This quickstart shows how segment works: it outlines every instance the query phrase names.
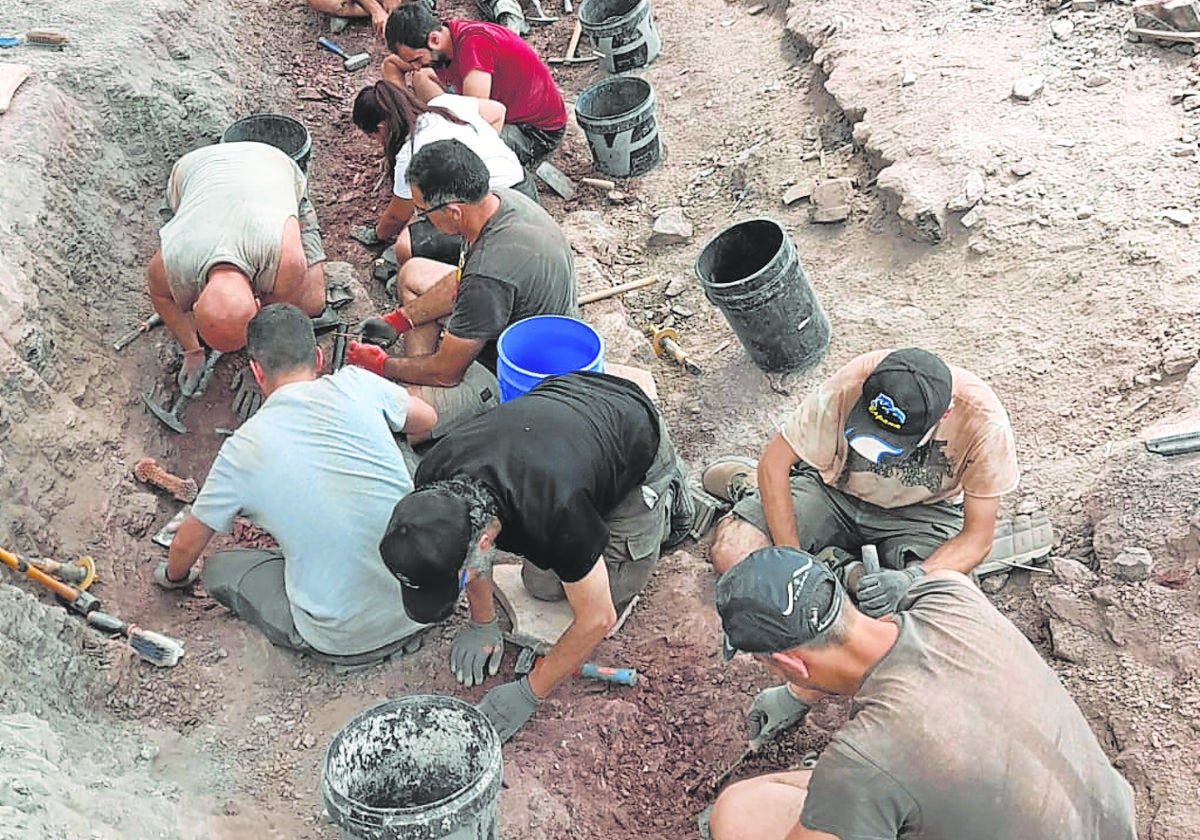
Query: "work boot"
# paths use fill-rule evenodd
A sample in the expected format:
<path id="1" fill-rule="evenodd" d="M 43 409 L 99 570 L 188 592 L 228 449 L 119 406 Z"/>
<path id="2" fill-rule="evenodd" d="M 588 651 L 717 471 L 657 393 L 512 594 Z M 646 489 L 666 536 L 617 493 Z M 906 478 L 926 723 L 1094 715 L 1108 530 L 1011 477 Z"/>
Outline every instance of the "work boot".
<path id="1" fill-rule="evenodd" d="M 755 460 L 739 456 L 725 456 L 709 464 L 702 473 L 702 485 L 705 491 L 716 497 L 731 503 L 736 503 L 748 494 L 757 490 L 757 464 Z"/>

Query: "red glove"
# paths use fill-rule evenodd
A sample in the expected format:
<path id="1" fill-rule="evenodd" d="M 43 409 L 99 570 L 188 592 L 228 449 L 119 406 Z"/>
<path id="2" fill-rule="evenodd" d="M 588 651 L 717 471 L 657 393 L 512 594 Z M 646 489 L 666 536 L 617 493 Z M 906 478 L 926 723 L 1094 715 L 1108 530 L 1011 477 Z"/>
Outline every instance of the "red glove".
<path id="1" fill-rule="evenodd" d="M 397 308 L 390 313 L 382 316 L 382 320 L 389 324 L 399 333 L 403 334 L 413 329 L 414 325 L 408 316 L 403 312 L 401 308 Z"/>
<path id="2" fill-rule="evenodd" d="M 345 360 L 352 364 L 363 368 L 379 376 L 384 376 L 384 365 L 389 357 L 385 350 L 377 346 L 361 343 L 353 340 L 348 343 Z"/>

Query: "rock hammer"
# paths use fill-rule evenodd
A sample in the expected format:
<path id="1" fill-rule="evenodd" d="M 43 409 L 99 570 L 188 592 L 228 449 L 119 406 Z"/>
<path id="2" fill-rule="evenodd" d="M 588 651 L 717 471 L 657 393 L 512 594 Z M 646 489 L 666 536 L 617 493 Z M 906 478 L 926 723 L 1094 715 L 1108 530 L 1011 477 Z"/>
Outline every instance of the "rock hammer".
<path id="1" fill-rule="evenodd" d="M 191 396 L 180 393 L 172 404 L 169 411 L 156 403 L 150 395 L 146 394 L 141 395 L 143 401 L 152 414 L 169 428 L 180 434 L 186 434 L 188 429 L 179 416 L 179 412 L 190 398 L 204 392 L 216 365 L 223 354 L 214 350 L 209 356 L 204 365 L 203 371 L 195 390 Z"/>
<path id="2" fill-rule="evenodd" d="M 344 69 L 349 72 L 356 71 L 366 66 L 370 61 L 370 55 L 367 53 L 361 53 L 353 55 L 348 54 L 344 49 L 325 37 L 320 37 L 316 40 L 320 46 L 334 53 L 343 59 L 344 63 Z"/>

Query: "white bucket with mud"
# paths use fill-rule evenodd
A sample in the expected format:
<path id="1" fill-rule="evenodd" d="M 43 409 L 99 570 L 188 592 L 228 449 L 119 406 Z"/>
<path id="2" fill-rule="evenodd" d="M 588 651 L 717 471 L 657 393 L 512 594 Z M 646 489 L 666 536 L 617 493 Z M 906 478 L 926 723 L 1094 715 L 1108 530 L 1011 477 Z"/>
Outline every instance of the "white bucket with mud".
<path id="1" fill-rule="evenodd" d="M 324 756 L 320 791 L 331 820 L 339 827 L 341 840 L 496 840 L 499 793 L 503 772 L 501 742 L 489 720 L 475 707 L 449 695 L 410 695 L 379 704 L 358 714 L 333 736 Z"/>

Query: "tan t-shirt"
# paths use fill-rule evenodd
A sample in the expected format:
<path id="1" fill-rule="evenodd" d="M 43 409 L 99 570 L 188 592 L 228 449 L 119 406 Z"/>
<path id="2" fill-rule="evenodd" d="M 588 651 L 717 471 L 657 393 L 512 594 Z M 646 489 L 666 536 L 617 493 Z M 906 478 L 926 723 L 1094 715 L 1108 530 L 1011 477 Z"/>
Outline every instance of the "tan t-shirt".
<path id="1" fill-rule="evenodd" d="M 298 217 L 300 202 L 306 190 L 306 179 L 294 161 L 279 149 L 262 143 L 240 142 L 207 146 L 184 155 L 173 167 L 168 184 L 168 201 L 175 215 L 160 231 L 161 252 L 172 296 L 184 311 L 190 311 L 207 281 L 209 271 L 219 263 L 229 263 L 250 277 L 252 288 L 258 296 L 274 291 L 284 225 L 288 217 Z"/>
<path id="2" fill-rule="evenodd" d="M 860 355 L 827 379 L 803 401 L 781 428 L 781 434 L 801 459 L 817 469 L 825 484 L 883 508 L 961 499 L 961 494 L 984 498 L 999 497 L 1017 488 L 1019 472 L 1009 417 L 992 389 L 974 374 L 951 365 L 953 411 L 936 426 L 932 439 L 904 460 L 875 465 L 850 448 L 843 432 L 848 414 L 861 395 L 864 381 L 890 350 L 882 350 Z"/>

